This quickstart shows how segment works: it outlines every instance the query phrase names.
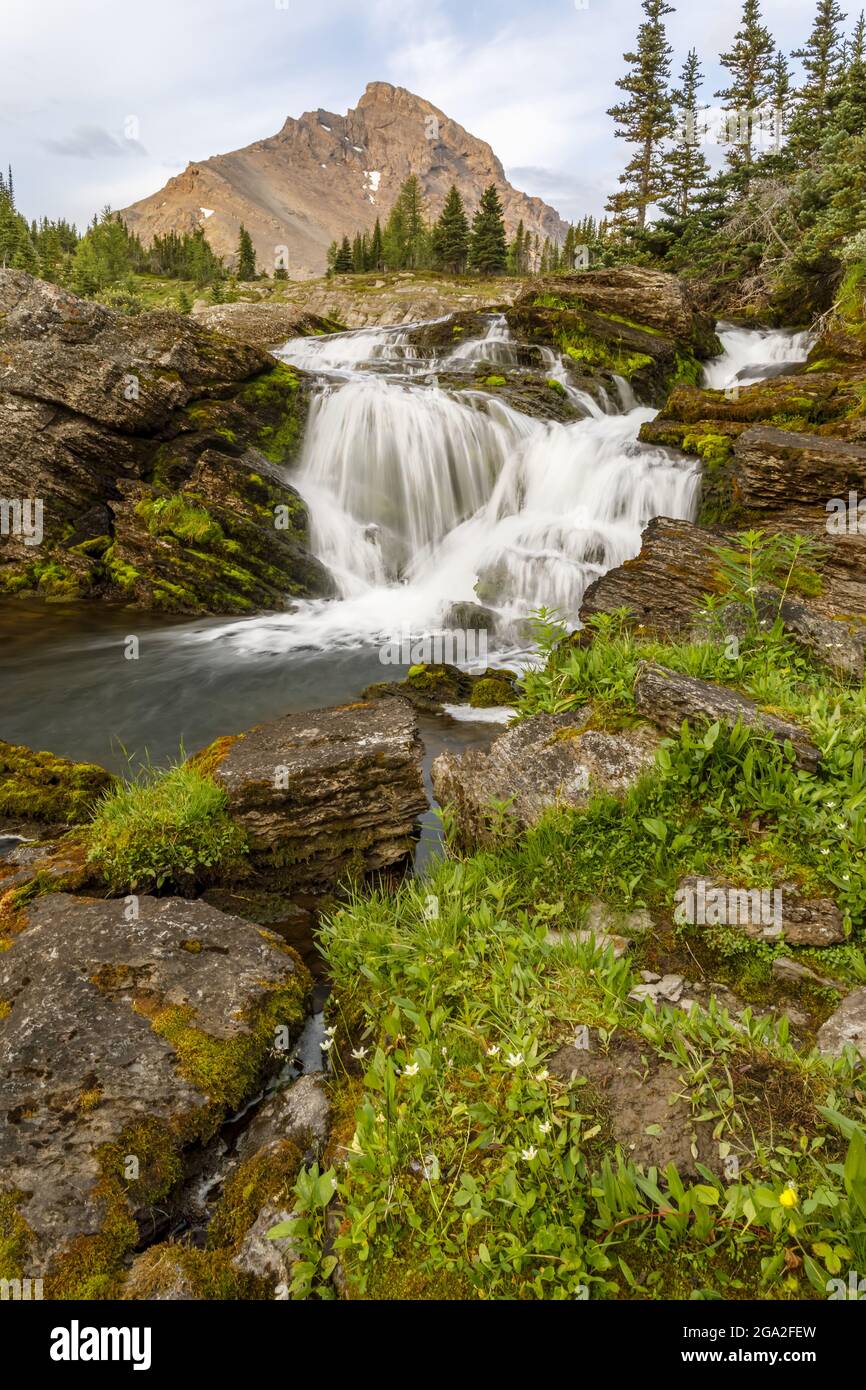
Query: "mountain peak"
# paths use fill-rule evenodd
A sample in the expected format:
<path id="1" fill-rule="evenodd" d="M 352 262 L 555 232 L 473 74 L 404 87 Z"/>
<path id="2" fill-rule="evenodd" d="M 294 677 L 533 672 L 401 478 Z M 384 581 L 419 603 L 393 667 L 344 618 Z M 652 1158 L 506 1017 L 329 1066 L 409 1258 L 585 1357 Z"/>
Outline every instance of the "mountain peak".
<path id="1" fill-rule="evenodd" d="M 562 240 L 568 227 L 552 207 L 513 188 L 493 150 L 424 98 L 385 81 L 370 81 L 356 107 L 341 115 L 321 109 L 288 118 L 278 134 L 238 150 L 197 163 L 156 193 L 125 210 L 122 215 L 145 243 L 169 231 L 186 232 L 202 227 L 216 253 L 230 259 L 235 255 L 241 222 L 252 235 L 259 265 L 269 270 L 288 247 L 289 276 L 299 280 L 324 273 L 329 243 L 360 228 L 372 228 L 377 217 L 387 218 L 406 176 L 418 175 L 431 217 L 438 216 L 452 182 L 459 188 L 471 216 L 486 185 L 497 183 L 510 236 L 521 219 L 532 234 Z"/>

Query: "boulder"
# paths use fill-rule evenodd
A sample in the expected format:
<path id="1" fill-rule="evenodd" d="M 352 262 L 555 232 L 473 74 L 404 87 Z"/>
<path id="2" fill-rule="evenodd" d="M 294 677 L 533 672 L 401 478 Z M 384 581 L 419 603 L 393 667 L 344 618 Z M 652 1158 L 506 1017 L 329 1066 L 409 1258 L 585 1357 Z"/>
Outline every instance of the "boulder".
<path id="1" fill-rule="evenodd" d="M 52 826 L 73 825 L 87 820 L 94 804 L 115 780 L 108 772 L 95 764 L 77 763 L 45 751 L 35 751 L 23 745 L 14 745 L 0 740 L 0 822 L 14 825 L 36 821 Z"/>
<path id="2" fill-rule="evenodd" d="M 723 542 L 721 537 L 689 522 L 660 517 L 652 520 L 643 533 L 640 554 L 619 567 L 610 570 L 587 588 L 580 613 L 582 621 L 598 614 L 627 609 L 634 624 L 644 626 L 650 635 L 676 636 L 688 631 L 706 601 L 708 593 L 718 589 L 718 560 L 712 549 Z"/>
<path id="3" fill-rule="evenodd" d="M 768 426 L 758 426 L 740 434 L 734 445 L 733 483 L 737 497 L 747 509 L 762 512 L 782 510 L 794 504 L 825 506 L 833 498 L 848 498 L 849 491 L 866 492 L 866 446 L 837 438 L 790 432 Z"/>
<path id="4" fill-rule="evenodd" d="M 649 662 L 640 662 L 635 685 L 635 704 L 638 712 L 669 734 L 676 737 L 684 721 L 699 727 L 719 723 L 731 729 L 738 721 L 746 726 L 766 733 L 781 744 L 789 742 L 793 745 L 797 766 L 814 773 L 820 761 L 820 754 L 800 726 L 762 711 L 756 702 L 725 687 L 687 676 Z"/>
<path id="5" fill-rule="evenodd" d="M 211 1137 L 223 1119 L 254 1093 L 274 1061 L 273 1041 L 277 1028 L 296 1036 L 305 1017 L 311 980 L 295 954 L 270 934 L 199 902 L 144 897 L 111 902 L 57 894 L 38 898 L 27 910 L 27 923 L 0 959 L 0 1065 L 5 1123 L 0 1129 L 1 1211 L 16 1239 L 2 1243 L 6 1261 L 0 1277 L 18 1277 L 17 1270 L 47 1278 L 46 1293 L 52 1297 L 100 1297 L 115 1291 L 123 1258 L 139 1241 L 139 1224 L 149 1223 L 154 1207 L 164 1207 L 183 1174 L 185 1146 Z"/>
<path id="6" fill-rule="evenodd" d="M 459 755 L 446 753 L 435 759 L 432 769 L 433 788 L 439 803 L 455 816 L 461 842 L 467 846 L 493 841 L 503 820 L 511 830 L 521 831 L 536 823 L 545 812 L 556 805 L 582 809 L 596 794 L 623 795 L 654 765 L 656 741 L 646 729 L 636 729 L 623 736 L 585 728 L 590 713 L 588 709 L 558 715 L 538 714 L 517 724 L 494 741 L 487 750 L 471 749 Z"/>
<path id="7" fill-rule="evenodd" d="M 378 683 L 370 686 L 363 693 L 362 698 L 368 700 L 396 697 L 403 698 L 421 713 L 440 713 L 445 704 L 458 705 L 471 704 L 475 709 L 515 704 L 517 696 L 516 688 L 517 674 L 510 670 L 489 668 L 479 674 L 471 674 L 451 664 L 429 664 L 423 663 L 411 668 L 403 681 Z"/>
<path id="8" fill-rule="evenodd" d="M 260 886 L 276 891 L 327 892 L 349 877 L 395 868 L 408 858 L 415 844 L 417 819 L 428 807 L 421 774 L 422 748 L 414 712 L 404 701 L 391 699 L 295 714 L 219 743 L 199 756 L 228 796 L 229 813 L 248 835 L 250 863 Z"/>
<path id="9" fill-rule="evenodd" d="M 853 1046 L 866 1060 L 866 987 L 859 987 L 846 996 L 839 1007 L 826 1021 L 819 1030 L 817 1037 L 817 1048 L 823 1054 L 830 1057 L 841 1057 L 847 1045 Z"/>

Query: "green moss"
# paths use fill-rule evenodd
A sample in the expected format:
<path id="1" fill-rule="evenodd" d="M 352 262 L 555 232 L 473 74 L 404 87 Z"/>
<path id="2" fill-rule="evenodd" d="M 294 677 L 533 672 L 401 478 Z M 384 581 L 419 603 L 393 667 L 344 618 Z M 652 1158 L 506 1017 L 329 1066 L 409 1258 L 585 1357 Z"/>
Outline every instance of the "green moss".
<path id="1" fill-rule="evenodd" d="M 653 359 L 649 355 L 641 353 L 628 353 L 585 334 L 564 333 L 561 340 L 563 349 L 570 358 L 587 366 L 606 370 L 629 380 L 640 370 L 653 365 Z"/>
<path id="2" fill-rule="evenodd" d="M 177 1243 L 163 1242 L 147 1250 L 136 1262 L 134 1277 L 127 1284 L 122 1293 L 123 1298 L 137 1301 L 170 1296 L 178 1286 L 187 1286 L 193 1298 L 209 1301 L 262 1301 L 274 1298 L 271 1282 L 240 1271 L 232 1263 L 232 1252 L 227 1250 L 204 1250 Z"/>
<path id="3" fill-rule="evenodd" d="M 668 384 L 668 390 L 680 384 L 687 384 L 699 387 L 703 381 L 703 366 L 691 352 L 677 351 L 676 356 L 676 366 L 673 376 Z"/>
<path id="4" fill-rule="evenodd" d="M 88 820 L 99 797 L 114 784 L 113 776 L 94 764 L 76 763 L 47 752 L 37 752 L 24 746 L 10 744 L 0 740 L 0 817 L 25 820 L 31 819 L 51 823 L 80 824 Z"/>
<path id="5" fill-rule="evenodd" d="M 103 1211 L 103 1225 L 97 1234 L 78 1237 L 52 1264 L 45 1277 L 45 1293 L 48 1298 L 59 1300 L 107 1300 L 118 1296 L 121 1287 L 123 1261 L 138 1242 L 139 1230 L 131 1211 L 121 1182 L 116 1177 L 104 1178 L 93 1189 L 92 1200 L 95 1207 Z"/>
<path id="6" fill-rule="evenodd" d="M 225 1183 L 221 1197 L 208 1230 L 208 1244 L 210 1248 L 235 1245 L 250 1228 L 262 1208 L 268 1203 L 274 1201 L 290 1200 L 292 1188 L 303 1158 L 303 1152 L 297 1144 L 288 1139 L 270 1145 L 241 1163 Z"/>
<path id="7" fill-rule="evenodd" d="M 479 709 L 497 707 L 512 706 L 515 701 L 515 693 L 513 688 L 505 681 L 492 678 L 484 678 L 475 682 L 472 689 L 470 700 L 471 707 Z"/>
<path id="8" fill-rule="evenodd" d="M 553 379 L 549 379 L 547 382 L 547 387 L 562 397 L 567 397 L 567 392 L 564 386 L 560 381 Z"/>
<path id="9" fill-rule="evenodd" d="M 223 528 L 212 517 L 200 500 L 181 494 L 143 498 L 136 506 L 136 513 L 143 518 L 151 534 L 158 536 L 172 535 L 184 545 L 215 546 L 224 538 Z"/>
<path id="10" fill-rule="evenodd" d="M 500 375 L 491 375 L 483 379 L 482 383 L 484 386 L 494 388 L 504 386 L 508 383 L 505 377 Z"/>
<path id="11" fill-rule="evenodd" d="M 30 1227 L 19 1210 L 19 1205 L 26 1195 L 20 1191 L 0 1191 L 0 1279 L 20 1279 L 26 1277 L 26 1265 L 31 1239 Z"/>
<path id="12" fill-rule="evenodd" d="M 109 547 L 104 556 L 104 562 L 110 582 L 127 591 L 132 591 L 137 583 L 142 577 L 140 573 L 136 568 L 121 560 L 117 553 L 116 543 Z"/>
<path id="13" fill-rule="evenodd" d="M 155 1008 L 139 1001 L 138 1010 L 147 1016 L 155 1032 L 169 1043 L 176 1052 L 179 1070 L 194 1087 L 203 1093 L 220 1113 L 234 1110 L 254 1091 L 264 1072 L 278 1027 L 287 1027 L 294 1036 L 304 1021 L 311 980 L 300 959 L 287 948 L 287 953 L 293 956 L 295 971 L 281 984 L 271 986 L 243 1018 L 248 1029 L 226 1038 L 217 1037 L 196 1026 L 196 1013 L 189 1005 L 168 1005 Z"/>

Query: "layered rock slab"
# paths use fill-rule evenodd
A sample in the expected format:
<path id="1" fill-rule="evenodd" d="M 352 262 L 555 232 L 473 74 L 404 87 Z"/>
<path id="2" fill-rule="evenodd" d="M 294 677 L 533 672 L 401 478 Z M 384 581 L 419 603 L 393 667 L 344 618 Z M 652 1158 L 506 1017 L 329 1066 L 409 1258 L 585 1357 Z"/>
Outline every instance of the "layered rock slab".
<path id="1" fill-rule="evenodd" d="M 248 835 L 250 864 L 264 886 L 307 892 L 329 891 L 345 879 L 395 867 L 407 858 L 415 843 L 417 818 L 428 808 L 421 772 L 422 747 L 414 712 L 403 700 L 393 698 L 288 716 L 233 739 L 212 774 L 227 793 L 229 813 Z"/>

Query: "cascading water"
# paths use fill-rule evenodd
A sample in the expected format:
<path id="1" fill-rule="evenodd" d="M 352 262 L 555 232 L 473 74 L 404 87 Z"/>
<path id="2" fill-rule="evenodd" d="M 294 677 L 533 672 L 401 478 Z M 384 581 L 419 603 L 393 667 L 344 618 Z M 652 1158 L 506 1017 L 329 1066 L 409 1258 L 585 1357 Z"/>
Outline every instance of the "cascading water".
<path id="1" fill-rule="evenodd" d="M 724 349 L 723 355 L 707 364 L 705 371 L 705 384 L 714 389 L 724 389 L 734 385 L 745 386 L 779 373 L 788 367 L 805 361 L 813 341 L 813 335 L 806 331 L 796 332 L 781 330 L 759 330 L 739 328 L 722 322 L 718 327 L 718 334 Z"/>
<path id="2" fill-rule="evenodd" d="M 376 646 L 408 631 L 416 638 L 441 631 L 454 602 L 479 602 L 496 611 L 497 646 L 503 653 L 520 647 L 525 617 L 542 606 L 556 609 L 569 621 L 576 621 L 586 588 L 595 578 L 639 553 L 642 530 L 654 515 L 689 518 L 696 506 L 700 479 L 695 460 L 638 441 L 639 427 L 656 413 L 639 405 L 626 381 L 616 380 L 618 400 L 597 401 L 571 384 L 568 365 L 549 349 L 535 349 L 539 380 L 556 380 L 584 417 L 566 425 L 523 415 L 475 384 L 478 363 L 512 368 L 523 360 L 503 317 L 495 315 L 483 336 L 451 348 L 438 358 L 423 357 L 413 343 L 423 324 L 290 341 L 279 354 L 288 362 L 320 374 L 320 390 L 311 409 L 302 456 L 290 480 L 310 505 L 312 549 L 335 576 L 339 599 L 298 604 L 293 613 L 231 625 L 232 639 L 247 647 L 262 642 L 285 649 Z M 707 367 L 707 384 L 755 380 L 807 355 L 808 335 L 721 328 L 725 354 Z M 453 389 L 461 372 L 469 376 L 464 389 Z"/>

